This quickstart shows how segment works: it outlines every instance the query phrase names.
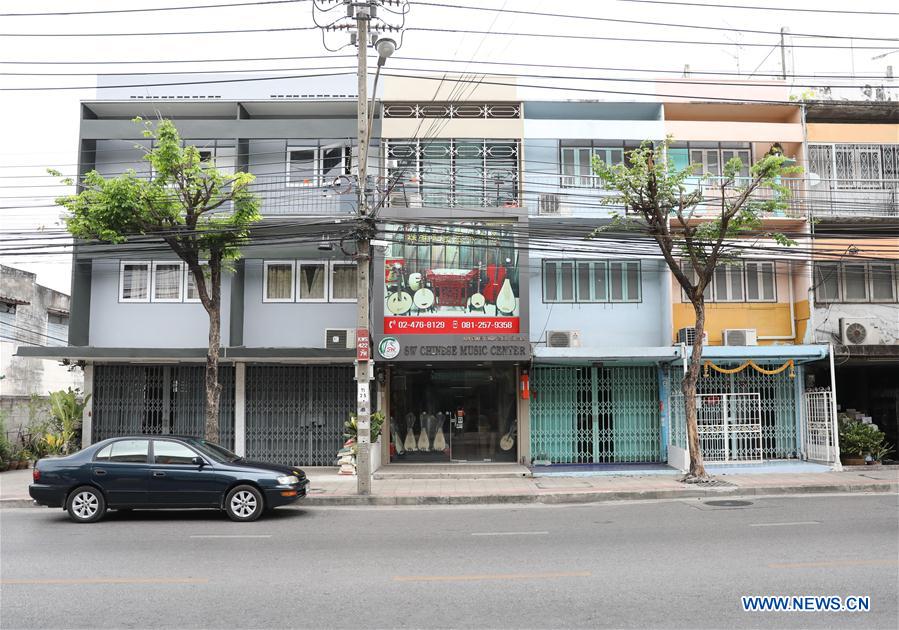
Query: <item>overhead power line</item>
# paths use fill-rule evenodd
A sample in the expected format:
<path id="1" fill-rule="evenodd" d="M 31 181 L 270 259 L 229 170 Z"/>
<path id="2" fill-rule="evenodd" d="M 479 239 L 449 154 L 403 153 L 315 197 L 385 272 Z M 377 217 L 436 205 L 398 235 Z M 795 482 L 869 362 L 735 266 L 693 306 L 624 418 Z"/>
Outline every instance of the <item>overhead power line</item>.
<path id="1" fill-rule="evenodd" d="M 510 9 L 503 9 L 503 13 L 539 17 L 544 17 L 564 19 L 574 19 L 580 21 L 593 21 L 664 27 L 669 28 L 682 28 L 700 30 L 722 31 L 780 36 L 781 31 L 773 31 L 741 28 L 726 26 L 716 26 L 636 20 L 603 16 L 595 16 L 580 14 L 568 14 Z M 789 34 L 794 37 L 883 41 L 899 41 L 899 39 L 891 37 L 881 37 L 804 33 L 794 33 Z M 438 2 L 414 1 L 414 5 L 468 10 L 475 11 L 488 11 L 493 12 L 497 9 L 483 6 L 472 6 Z"/>
<path id="2" fill-rule="evenodd" d="M 68 11 L 21 13 L 1 13 L 0 17 L 43 17 L 89 15 L 108 14 L 158 12 L 186 10 L 223 9 L 238 7 L 270 5 L 295 4 L 312 0 L 259 0 L 255 1 L 226 4 L 187 5 L 181 6 L 153 7 L 122 9 L 110 9 L 79 11 Z"/>
<path id="3" fill-rule="evenodd" d="M 773 6 L 761 6 L 726 4 L 717 2 L 713 3 L 706 3 L 666 0 L 616 0 L 622 2 L 645 4 L 656 4 L 678 6 L 700 7 L 704 9 L 726 9 L 759 10 L 774 12 L 790 12 L 819 13 L 846 15 L 874 15 L 899 16 L 899 12 L 883 11 L 837 9 L 807 8 L 794 7 L 784 4 Z"/>
<path id="4" fill-rule="evenodd" d="M 709 41 L 648 38 L 622 37 L 587 34 L 563 34 L 543 32 L 523 32 L 495 31 L 491 32 L 469 29 L 450 28 L 408 27 L 406 31 L 466 34 L 486 34 L 506 36 L 598 41 L 613 41 L 633 43 L 689 45 L 714 46 L 733 46 L 733 41 Z M 794 44 L 789 45 L 790 48 L 844 50 L 892 50 L 896 46 L 873 46 L 869 45 L 857 46 L 843 46 L 824 44 Z M 740 46 L 769 48 L 773 45 L 769 42 L 741 42 Z"/>

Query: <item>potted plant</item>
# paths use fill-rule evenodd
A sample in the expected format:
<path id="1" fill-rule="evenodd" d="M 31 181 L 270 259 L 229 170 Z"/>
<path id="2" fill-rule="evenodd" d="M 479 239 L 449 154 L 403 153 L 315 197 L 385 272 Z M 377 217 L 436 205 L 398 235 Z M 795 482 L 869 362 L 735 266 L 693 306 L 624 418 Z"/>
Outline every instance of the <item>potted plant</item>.
<path id="1" fill-rule="evenodd" d="M 878 462 L 892 451 L 891 446 L 885 443 L 885 436 L 875 425 L 857 420 L 840 420 L 839 438 L 841 458 L 843 465 L 866 465 L 869 459 Z"/>
<path id="2" fill-rule="evenodd" d="M 338 452 L 337 456 L 340 467 L 340 474 L 355 475 L 355 460 L 357 449 L 357 418 L 355 414 L 351 414 L 350 419 L 344 423 L 345 430 L 343 434 L 346 440 L 343 446 Z M 370 438 L 371 470 L 373 471 L 380 467 L 380 447 L 379 440 L 385 417 L 382 412 L 376 411 L 370 415 Z"/>

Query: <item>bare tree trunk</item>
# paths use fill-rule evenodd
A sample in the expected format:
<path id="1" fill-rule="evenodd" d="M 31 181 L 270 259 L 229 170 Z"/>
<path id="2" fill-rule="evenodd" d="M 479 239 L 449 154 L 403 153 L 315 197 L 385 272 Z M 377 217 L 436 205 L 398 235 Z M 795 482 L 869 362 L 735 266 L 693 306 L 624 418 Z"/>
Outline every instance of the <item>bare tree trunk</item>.
<path id="1" fill-rule="evenodd" d="M 210 285 L 209 306 L 207 310 L 209 318 L 208 348 L 205 373 L 206 399 L 205 430 L 205 439 L 216 443 L 220 442 L 219 429 L 219 416 L 221 385 L 218 378 L 218 366 L 220 354 L 221 334 L 221 259 L 209 261 Z"/>
<path id="2" fill-rule="evenodd" d="M 701 367 L 704 326 L 704 305 L 701 294 L 699 300 L 693 303 L 696 316 L 694 342 L 687 371 L 682 380 L 681 388 L 684 398 L 688 447 L 690 455 L 690 462 L 689 477 L 701 479 L 707 479 L 708 475 L 705 469 L 698 434 L 696 396 L 697 383 Z"/>

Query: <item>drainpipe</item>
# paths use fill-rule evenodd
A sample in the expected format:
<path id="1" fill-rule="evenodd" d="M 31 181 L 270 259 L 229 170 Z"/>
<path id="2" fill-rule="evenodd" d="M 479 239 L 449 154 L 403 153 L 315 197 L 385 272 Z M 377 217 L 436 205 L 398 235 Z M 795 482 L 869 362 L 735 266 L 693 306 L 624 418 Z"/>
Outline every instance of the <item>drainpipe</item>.
<path id="1" fill-rule="evenodd" d="M 834 353 L 833 344 L 829 343 L 831 391 L 832 434 L 832 445 L 834 456 L 833 471 L 842 471 L 842 466 L 840 460 L 838 433 L 839 429 L 837 415 L 836 388 Z"/>
<path id="2" fill-rule="evenodd" d="M 790 269 L 788 288 L 790 319 L 791 332 L 789 336 L 775 335 L 757 336 L 757 340 L 794 340 L 796 335 L 796 327 L 793 282 L 793 273 L 792 262 L 789 263 Z"/>

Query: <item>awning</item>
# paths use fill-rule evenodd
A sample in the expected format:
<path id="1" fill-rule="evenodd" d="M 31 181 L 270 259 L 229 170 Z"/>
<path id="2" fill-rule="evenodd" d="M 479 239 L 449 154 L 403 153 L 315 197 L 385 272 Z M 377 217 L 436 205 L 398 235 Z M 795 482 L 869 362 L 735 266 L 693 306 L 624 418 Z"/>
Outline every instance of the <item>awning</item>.
<path id="1" fill-rule="evenodd" d="M 622 364 L 643 364 L 679 360 L 679 346 L 644 347 L 579 347 L 563 348 L 536 346 L 533 352 L 533 359 L 535 363 L 578 364 L 588 364 L 596 362 Z"/>
<path id="2" fill-rule="evenodd" d="M 549 363 L 583 365 L 594 363 L 633 365 L 659 362 L 664 363 L 681 362 L 683 358 L 680 345 L 655 347 L 589 347 L 551 348 L 543 346 L 536 347 L 533 352 L 534 363 Z M 827 358 L 829 345 L 770 345 L 768 346 L 704 346 L 702 358 L 712 360 L 735 361 L 750 359 L 769 361 L 785 361 L 791 359 L 801 363 Z M 691 347 L 687 346 L 686 357 L 690 355 Z"/>
<path id="3" fill-rule="evenodd" d="M 118 362 L 203 362 L 206 358 L 207 348 L 110 348 L 83 346 L 18 346 L 16 356 L 65 361 Z M 262 348 L 226 347 L 221 350 L 220 360 L 224 363 L 245 362 L 352 362 L 355 357 L 355 349 L 287 348 Z"/>

